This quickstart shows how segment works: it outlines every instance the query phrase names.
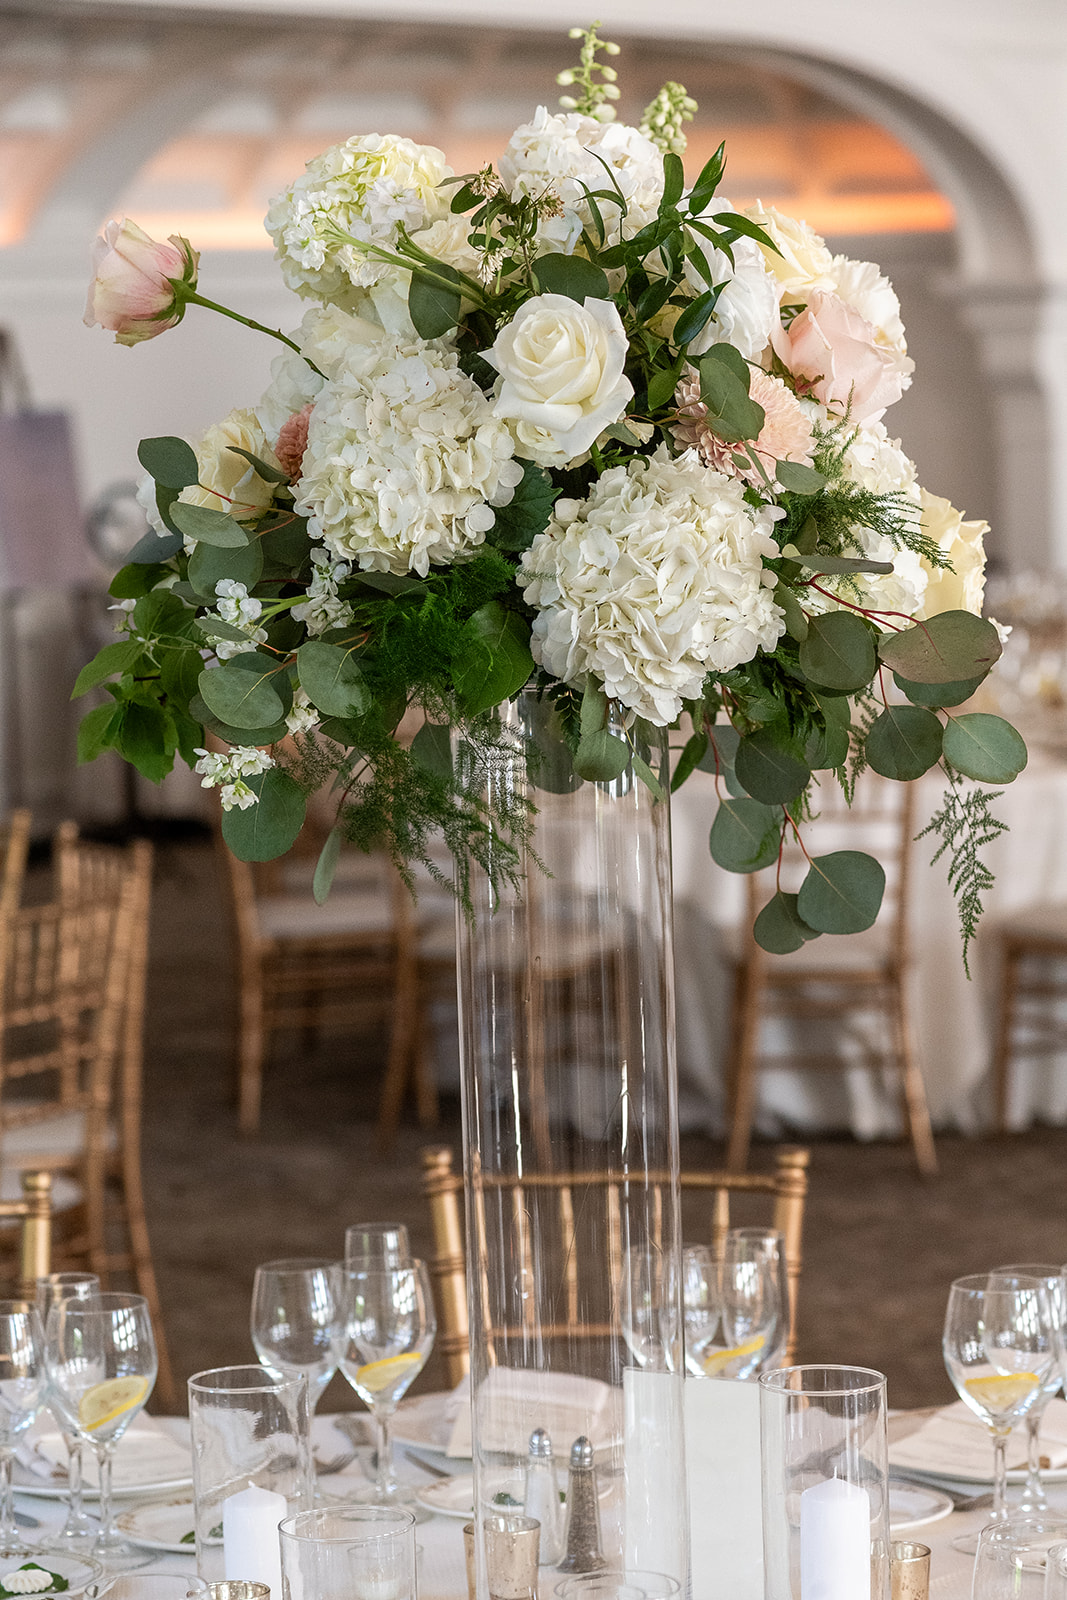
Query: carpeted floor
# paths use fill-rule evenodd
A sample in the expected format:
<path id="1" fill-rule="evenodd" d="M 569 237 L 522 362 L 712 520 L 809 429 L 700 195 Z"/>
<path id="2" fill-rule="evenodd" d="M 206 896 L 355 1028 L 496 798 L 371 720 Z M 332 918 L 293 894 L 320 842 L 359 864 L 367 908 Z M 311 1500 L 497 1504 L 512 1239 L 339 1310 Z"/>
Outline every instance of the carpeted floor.
<path id="1" fill-rule="evenodd" d="M 268 1074 L 262 1132 L 255 1141 L 237 1138 L 231 1101 L 233 982 L 224 903 L 211 844 L 197 839 L 165 842 L 158 848 L 147 1034 L 144 1148 L 149 1221 L 178 1382 L 200 1368 L 254 1359 L 246 1325 L 255 1263 L 280 1255 L 341 1254 L 346 1223 L 386 1217 L 407 1221 L 418 1249 L 430 1248 L 428 1219 L 418 1186 L 418 1151 L 427 1142 L 459 1143 L 459 1106 L 445 1101 L 441 1127 L 428 1133 L 408 1123 L 387 1158 L 375 1149 L 374 1118 L 383 1042 L 379 1037 L 328 1039 L 308 1052 L 296 1039 L 277 1051 Z M 800 1308 L 800 1359 L 867 1364 L 888 1374 L 890 1403 L 904 1407 L 952 1399 L 940 1356 L 941 1321 L 950 1278 L 1012 1260 L 1067 1260 L 1067 1130 L 1044 1130 L 1000 1140 L 939 1139 L 942 1175 L 932 1183 L 919 1180 L 906 1147 L 827 1140 L 814 1143 Z M 685 1165 L 716 1165 L 722 1151 L 708 1140 L 684 1140 Z M 336 1409 L 353 1399 L 337 1378 L 323 1404 Z M 433 1357 L 418 1387 L 442 1387 L 444 1372 Z"/>

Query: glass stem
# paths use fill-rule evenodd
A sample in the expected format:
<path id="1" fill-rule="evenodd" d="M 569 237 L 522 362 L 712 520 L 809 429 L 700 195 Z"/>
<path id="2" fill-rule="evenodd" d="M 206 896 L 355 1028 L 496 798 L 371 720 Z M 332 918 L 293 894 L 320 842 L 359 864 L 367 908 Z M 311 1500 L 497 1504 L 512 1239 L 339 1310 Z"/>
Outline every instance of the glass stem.
<path id="1" fill-rule="evenodd" d="M 993 1500 L 991 1517 L 993 1521 L 1004 1519 L 1006 1515 L 1006 1450 L 1011 1429 L 1007 1431 L 998 1431 L 993 1434 L 994 1456 Z"/>
<path id="2" fill-rule="evenodd" d="M 80 1532 L 83 1518 L 83 1444 L 79 1437 L 67 1435 L 65 1439 L 68 1451 L 68 1506 L 67 1529 Z"/>
<path id="3" fill-rule="evenodd" d="M 379 1412 L 376 1417 L 378 1428 L 378 1463 L 376 1483 L 377 1492 L 380 1498 L 387 1499 L 394 1484 L 391 1425 L 392 1421 L 392 1413 Z"/>
<path id="4" fill-rule="evenodd" d="M 14 1518 L 12 1471 L 13 1461 L 13 1450 L 3 1448 L 0 1452 L 0 1548 L 5 1554 L 17 1551 L 21 1541 Z"/>
<path id="5" fill-rule="evenodd" d="M 1040 1414 L 1032 1412 L 1026 1416 L 1028 1453 L 1027 1460 L 1028 1473 L 1023 1496 L 1023 1503 L 1029 1506 L 1043 1506 L 1046 1500 L 1041 1477 L 1040 1444 L 1040 1430 L 1041 1418 Z"/>
<path id="6" fill-rule="evenodd" d="M 100 1529 L 98 1541 L 101 1546 L 106 1546 L 115 1536 L 112 1524 L 112 1481 L 113 1447 L 111 1443 L 102 1443 L 98 1445 L 94 1441 L 94 1449 L 97 1457 L 99 1480 L 99 1513 Z"/>

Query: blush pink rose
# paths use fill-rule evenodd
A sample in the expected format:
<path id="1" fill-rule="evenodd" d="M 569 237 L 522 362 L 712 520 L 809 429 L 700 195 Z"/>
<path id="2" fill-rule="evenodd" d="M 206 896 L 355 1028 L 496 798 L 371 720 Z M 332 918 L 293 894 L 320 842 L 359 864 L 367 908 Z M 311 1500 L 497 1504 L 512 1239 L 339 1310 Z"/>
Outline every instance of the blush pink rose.
<path id="1" fill-rule="evenodd" d="M 108 222 L 102 235 L 94 242 L 92 258 L 93 273 L 84 319 L 86 326 L 98 325 L 115 333 L 116 342 L 129 346 L 154 337 L 181 321 L 187 295 L 195 290 L 199 255 L 185 239 L 174 235 L 165 243 L 156 242 L 129 219 Z"/>
<path id="2" fill-rule="evenodd" d="M 798 390 L 842 412 L 849 407 L 851 419 L 860 426 L 875 421 L 902 393 L 901 374 L 894 370 L 891 354 L 879 347 L 874 326 L 834 294 L 819 291 L 812 293 L 804 310 L 796 316 L 788 329 L 779 325 L 770 333 L 773 350 L 797 381 Z"/>

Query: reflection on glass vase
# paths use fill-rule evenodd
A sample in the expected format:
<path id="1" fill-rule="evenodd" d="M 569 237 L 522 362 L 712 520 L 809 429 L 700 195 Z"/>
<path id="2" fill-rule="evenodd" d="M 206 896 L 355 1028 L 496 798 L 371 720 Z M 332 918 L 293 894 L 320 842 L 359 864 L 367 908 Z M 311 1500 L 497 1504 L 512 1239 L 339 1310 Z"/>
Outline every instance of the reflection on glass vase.
<path id="1" fill-rule="evenodd" d="M 556 1574 L 649 1571 L 687 1587 L 688 1541 L 682 1405 L 683 1370 L 667 743 L 648 749 L 633 740 L 637 761 L 611 782 L 561 781 L 552 754 L 558 731 L 551 706 L 527 691 L 507 712 L 514 747 L 484 778 L 489 814 L 510 814 L 525 796 L 536 810 L 514 887 L 472 866 L 473 915 L 459 921 L 459 974 L 466 1166 L 473 1451 L 479 1533 L 476 1555 L 479 1600 L 488 1600 L 484 1519 L 526 1505 L 528 1480 L 542 1498 L 547 1434 L 559 1490 L 573 1487 L 562 1527 L 541 1541 L 542 1593 L 551 1594 Z"/>

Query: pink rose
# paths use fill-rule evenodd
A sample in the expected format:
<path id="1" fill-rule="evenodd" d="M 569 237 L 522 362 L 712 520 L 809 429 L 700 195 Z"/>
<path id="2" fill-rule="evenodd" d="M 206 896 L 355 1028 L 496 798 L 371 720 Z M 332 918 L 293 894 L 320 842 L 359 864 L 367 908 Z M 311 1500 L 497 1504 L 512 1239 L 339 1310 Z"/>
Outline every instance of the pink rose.
<path id="1" fill-rule="evenodd" d="M 780 325 L 771 331 L 773 350 L 797 381 L 799 392 L 809 394 L 827 406 L 850 410 L 851 420 L 860 425 L 875 421 L 902 393 L 901 374 L 894 370 L 892 355 L 877 344 L 874 326 L 834 294 L 819 291 L 812 293 L 804 310 L 797 315 L 787 330 Z"/>
<path id="2" fill-rule="evenodd" d="M 186 239 L 172 235 L 166 244 L 154 241 L 129 219 L 108 222 L 102 235 L 94 242 L 92 258 L 93 273 L 84 319 L 86 326 L 99 325 L 115 333 L 118 344 L 131 345 L 156 336 L 181 321 L 187 296 L 195 290 L 199 256 Z"/>

